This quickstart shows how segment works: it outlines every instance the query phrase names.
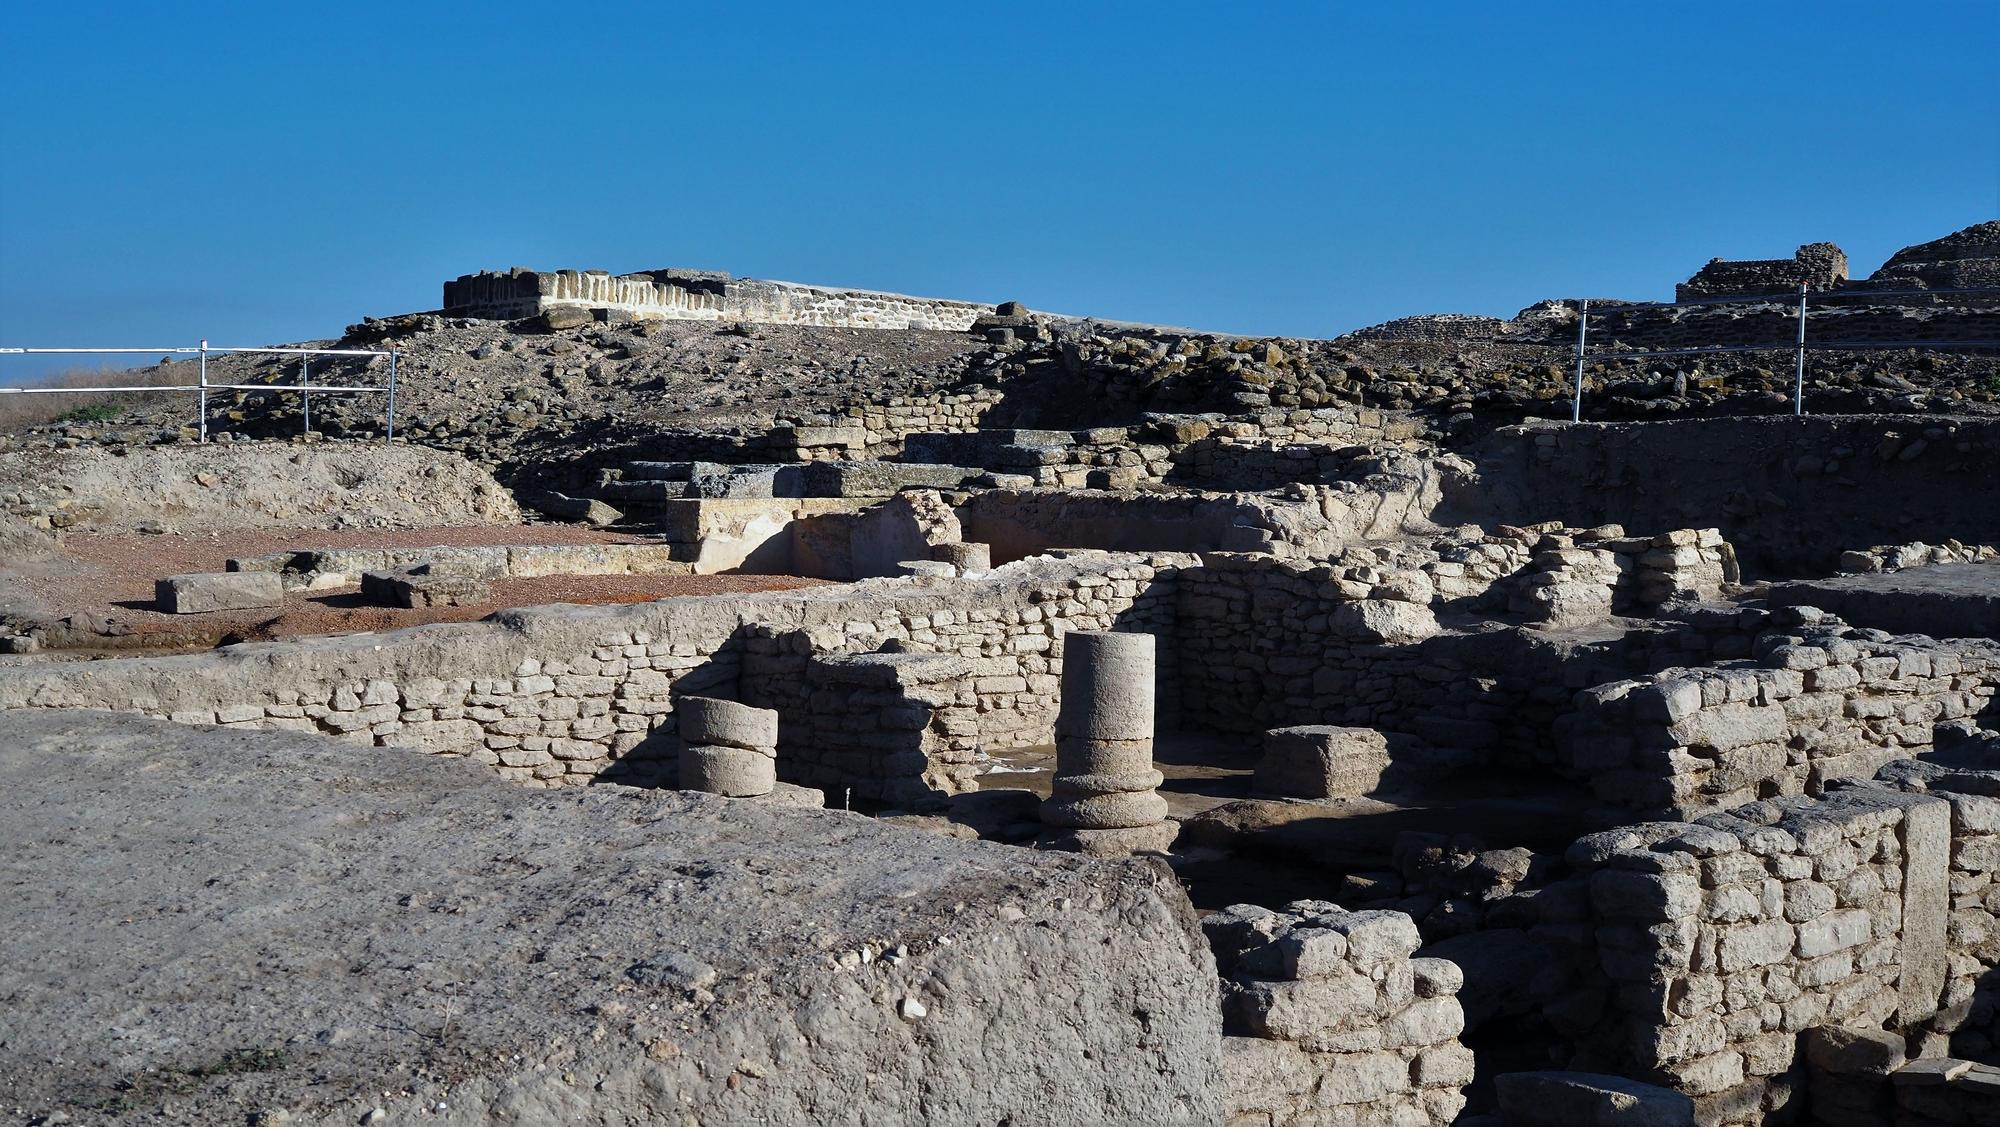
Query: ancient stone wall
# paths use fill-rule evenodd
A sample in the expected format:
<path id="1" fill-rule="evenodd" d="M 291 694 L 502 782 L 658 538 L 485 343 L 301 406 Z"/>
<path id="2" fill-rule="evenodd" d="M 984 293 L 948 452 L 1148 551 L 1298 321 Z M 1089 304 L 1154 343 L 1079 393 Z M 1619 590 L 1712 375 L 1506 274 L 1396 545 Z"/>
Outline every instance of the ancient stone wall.
<path id="1" fill-rule="evenodd" d="M 2000 494 L 1984 485 L 2000 474 L 2000 421 L 1893 416 L 1719 418 L 1627 424 L 1541 424 L 1497 429 L 1470 452 L 1478 468 L 1478 490 L 1451 490 L 1440 520 L 1508 520 L 1526 512 L 1581 528 L 1616 522 L 1631 528 L 1719 527 L 1750 574 L 1830 572 L 1842 552 L 1867 544 L 1978 538 L 1979 529 L 2000 527 Z"/>
<path id="2" fill-rule="evenodd" d="M 507 319 L 530 317 L 561 305 L 611 310 L 643 319 L 718 320 L 863 328 L 965 330 L 980 316 L 992 312 L 992 305 L 855 290 L 833 289 L 715 275 L 688 276 L 670 270 L 615 276 L 599 271 L 536 272 L 517 268 L 509 272 L 465 275 L 444 285 L 443 310 L 452 315 Z"/>
<path id="3" fill-rule="evenodd" d="M 747 642 L 739 682 L 744 701 L 779 712 L 779 757 L 795 777 L 814 780 L 815 787 L 839 787 L 830 797 L 842 807 L 852 798 L 914 806 L 931 797 L 975 790 L 981 748 L 978 694 L 969 661 L 953 654 L 876 653 L 811 655 L 810 639 L 800 635 L 753 630 Z"/>
<path id="4" fill-rule="evenodd" d="M 1937 1014 L 1949 970 L 1945 941 L 1951 862 L 1951 807 L 1941 800 L 1871 786 L 1842 789 L 1821 800 L 1790 797 L 1752 804 L 1690 823 L 1649 823 L 1585 837 L 1571 848 L 1568 860 L 1586 875 L 1597 967 L 1609 982 L 1596 1030 L 1578 1042 L 1579 1063 L 1670 1085 L 1695 1097 L 1703 1127 L 1762 1124 L 1767 1115 L 1794 1103 L 1800 1079 L 1799 1033 L 1822 1024 L 1917 1028 Z"/>
<path id="5" fill-rule="evenodd" d="M 1718 296 L 1761 295 L 1797 288 L 1802 282 L 1819 290 L 1832 289 L 1848 277 L 1848 258 L 1839 247 L 1829 242 L 1801 245 L 1792 258 L 1776 260 L 1735 260 L 1713 259 L 1687 281 L 1676 286 L 1676 300 L 1683 301 Z"/>
<path id="6" fill-rule="evenodd" d="M 1645 679 L 1611 682 L 1578 694 L 1575 711 L 1556 726 L 1566 767 L 1587 780 L 1598 796 L 1636 809 L 1686 814 L 1778 795 L 1814 791 L 1833 778 L 1867 778 L 1887 763 L 1931 748 L 1936 725 L 1979 718 L 1990 709 L 2000 674 L 2000 646 L 1984 641 L 1941 642 L 1920 636 L 1893 638 L 1878 631 L 1856 630 L 1808 608 L 1789 608 L 1773 616 L 1778 627 L 1758 637 L 1754 659 L 1705 668 L 1665 670 Z"/>
<path id="7" fill-rule="evenodd" d="M 1350 912 L 1323 901 L 1300 901 L 1275 911 L 1243 903 L 1203 919 L 1203 926 L 1216 953 L 1224 1019 L 1223 1076 L 1227 1122 L 1235 1127 L 1276 1127 L 1324 1123 L 1451 1123 L 1466 1104 L 1461 1089 L 1473 1080 L 1473 1053 L 1459 1042 L 1465 1016 L 1455 995 L 1464 981 L 1458 967 L 1442 959 L 1412 958 L 1421 941 L 1409 916 L 1384 911 Z"/>
<path id="8" fill-rule="evenodd" d="M 348 548 L 295 550 L 228 560 L 228 570 L 238 572 L 275 572 L 281 576 L 287 589 L 318 589 L 352 583 L 364 572 L 392 570 L 419 564 L 429 564 L 433 574 L 486 579 L 562 575 L 674 574 L 689 571 L 689 565 L 675 559 L 671 545 L 654 543 L 615 543 L 611 544 L 549 545 L 442 546 L 380 549 Z"/>
<path id="9" fill-rule="evenodd" d="M 1444 761 L 1467 754 L 1534 771 L 1552 767 L 1550 728 L 1572 705 L 1577 692 L 1616 670 L 1613 679 L 1748 651 L 1761 615 L 1688 609 L 1656 622 L 1628 622 L 1618 635 L 1576 639 L 1533 631 L 1480 629 L 1485 619 L 1459 613 L 1499 595 L 1540 534 L 1518 531 L 1362 564 L 1365 547 L 1353 548 L 1327 565 L 1229 553 L 1206 553 L 1203 567 L 1180 573 L 1177 610 L 1183 717 L 1188 724 L 1245 735 L 1291 725 L 1328 724 L 1374 728 L 1417 738 L 1391 747 L 1397 759 L 1423 762 L 1445 748 Z"/>
<path id="10" fill-rule="evenodd" d="M 505 611 L 482 622 L 425 627 L 388 633 L 233 646 L 203 654 L 0 669 L 0 707 L 110 708 L 202 724 L 319 732 L 361 744 L 411 747 L 489 764 L 510 780 L 552 786 L 607 778 L 638 783 L 667 779 L 679 745 L 672 724 L 673 700 L 683 694 L 737 697 L 748 667 L 752 694 L 768 693 L 766 678 L 803 670 L 813 654 L 872 652 L 889 645 L 962 658 L 967 670 L 950 691 L 969 684 L 983 746 L 1034 744 L 1051 739 L 1062 635 L 1072 629 L 1172 632 L 1172 584 L 1157 581 L 1192 559 L 1079 552 L 1027 561 L 971 579 L 877 581 L 848 587 L 681 599 L 619 607 L 547 607 Z M 855 783 L 852 771 L 780 758 L 785 781 L 835 788 Z M 762 641 L 780 632 L 789 635 L 783 655 L 762 651 Z M 908 760 L 908 778 L 921 780 L 934 765 Z M 958 755 L 948 742 L 925 749 Z"/>

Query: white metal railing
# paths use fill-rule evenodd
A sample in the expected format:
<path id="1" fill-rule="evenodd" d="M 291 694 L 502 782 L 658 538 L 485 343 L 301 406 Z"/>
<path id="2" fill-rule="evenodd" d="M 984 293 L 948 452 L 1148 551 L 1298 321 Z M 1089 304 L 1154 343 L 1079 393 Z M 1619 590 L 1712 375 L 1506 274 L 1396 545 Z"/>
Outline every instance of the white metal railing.
<path id="1" fill-rule="evenodd" d="M 205 338 L 195 347 L 143 348 L 46 348 L 0 347 L 0 355 L 196 355 L 199 362 L 196 384 L 41 387 L 0 387 L 0 395 L 149 393 L 154 392 L 195 392 L 197 396 L 198 441 L 207 442 L 208 397 L 211 391 L 300 393 L 304 432 L 311 433 L 311 398 L 313 394 L 386 394 L 385 438 L 393 440 L 399 352 L 395 350 L 210 346 Z M 297 384 L 221 384 L 208 382 L 208 358 L 216 354 L 298 356 L 301 376 Z M 387 381 L 381 386 L 333 384 L 315 385 L 310 382 L 309 367 L 313 356 L 356 357 L 387 357 Z"/>
<path id="2" fill-rule="evenodd" d="M 1650 350 L 1606 350 L 1593 354 L 1588 351 L 1590 299 L 1580 299 L 1571 421 L 1580 423 L 1586 361 L 1597 362 L 1662 357 L 1754 352 L 1793 351 L 1795 358 L 1794 415 L 1803 415 L 1807 351 L 1825 351 L 1910 348 L 1919 349 L 2000 348 L 2000 339 L 1874 340 L 1808 340 L 1809 299 L 1814 296 L 1808 284 L 1801 282 L 1797 292 L 1796 338 L 1789 348 L 1782 344 L 1722 345 Z M 1983 287 L 1930 290 L 1832 290 L 1819 292 L 1823 309 L 1836 309 L 1849 299 L 1859 301 L 1883 297 L 1952 297 L 1969 294 L 2000 295 L 2000 288 Z M 1752 304 L 1791 300 L 1792 294 L 1728 295 L 1674 302 L 1621 302 L 1613 308 L 1620 310 L 1727 304 Z"/>

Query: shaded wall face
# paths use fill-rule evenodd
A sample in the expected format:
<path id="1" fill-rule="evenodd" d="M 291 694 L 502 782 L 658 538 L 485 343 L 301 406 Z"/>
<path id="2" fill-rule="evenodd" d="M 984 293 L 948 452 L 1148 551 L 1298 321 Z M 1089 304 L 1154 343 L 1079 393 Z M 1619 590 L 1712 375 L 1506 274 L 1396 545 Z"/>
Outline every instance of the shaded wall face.
<path id="1" fill-rule="evenodd" d="M 987 490 L 979 493 L 958 510 L 967 541 L 990 544 L 996 566 L 1055 548 L 1088 548 L 1115 551 L 1201 552 L 1253 548 L 1260 540 L 1253 529 L 1238 525 L 1239 510 L 1229 503 L 1184 496 L 1152 498 L 1118 494 L 1074 495 Z"/>
<path id="2" fill-rule="evenodd" d="M 1557 520 L 1583 527 L 1614 522 L 1637 528 L 1719 526 L 1753 579 L 1831 572 L 1842 550 L 1910 540 L 1984 542 L 2000 539 L 2000 491 L 1990 487 L 2000 469 L 2000 421 L 1899 416 L 1790 417 L 1728 417 L 1652 423 L 1542 425 L 1502 428 L 1471 450 L 1480 480 L 1449 497 L 1454 518 L 1498 522 Z"/>

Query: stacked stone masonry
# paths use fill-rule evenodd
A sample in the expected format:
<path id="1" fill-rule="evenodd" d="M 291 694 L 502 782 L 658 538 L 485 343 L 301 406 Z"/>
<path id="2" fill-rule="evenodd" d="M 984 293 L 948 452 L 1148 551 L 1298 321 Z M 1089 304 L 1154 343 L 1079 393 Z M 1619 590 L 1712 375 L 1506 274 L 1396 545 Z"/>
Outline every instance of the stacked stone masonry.
<path id="1" fill-rule="evenodd" d="M 938 765 L 910 764 L 909 779 L 963 779 L 965 716 L 958 688 L 968 688 L 981 747 L 1045 744 L 1053 738 L 1062 637 L 1071 630 L 1172 632 L 1172 577 L 1191 559 L 1081 551 L 1026 561 L 967 579 L 879 581 L 849 587 L 698 598 L 603 608 L 550 607 L 505 611 L 481 622 L 424 627 L 393 633 L 233 646 L 211 653 L 0 670 L 0 707 L 98 708 L 142 713 L 187 723 L 318 732 L 360 744 L 406 747 L 488 763 L 506 778 L 542 786 L 584 783 L 600 777 L 623 782 L 671 782 L 680 744 L 672 726 L 676 695 L 707 695 L 755 701 L 776 698 L 767 686 L 787 665 L 756 652 L 778 634 L 793 634 L 791 656 L 873 652 L 889 645 L 962 659 L 966 670 L 924 731 L 937 727 Z M 870 760 L 859 774 L 835 761 L 798 760 L 787 780 L 829 790 L 893 786 Z"/>
<path id="2" fill-rule="evenodd" d="M 768 794 L 776 787 L 776 760 L 779 736 L 779 714 L 724 699 L 690 696 L 678 699 L 675 710 L 681 746 L 678 774 L 680 788 L 733 797 L 756 797 Z"/>
<path id="3" fill-rule="evenodd" d="M 779 753 L 793 777 L 840 782 L 842 806 L 856 798 L 902 806 L 918 806 L 930 798 L 974 790 L 981 757 L 980 700 L 968 658 L 946 653 L 842 653 L 814 655 L 808 635 L 752 629 L 745 644 L 740 682 L 746 699 L 775 710 L 779 722 Z"/>
<path id="4" fill-rule="evenodd" d="M 1574 711 L 1557 730 L 1568 766 L 1605 799 L 1639 809 L 1686 814 L 1778 795 L 1816 792 L 1832 779 L 1869 777 L 1891 760 L 1909 758 L 1933 745 L 1938 725 L 1974 723 L 1991 709 L 2000 668 L 2000 646 L 1981 640 L 1945 641 L 1852 628 L 1811 608 L 1788 608 L 1776 614 L 1780 626 L 1759 636 L 1753 660 L 1662 672 L 1645 679 L 1613 682 L 1579 693 Z"/>
<path id="5" fill-rule="evenodd" d="M 1413 958 L 1421 940 L 1410 918 L 1395 912 L 1350 912 L 1323 901 L 1299 901 L 1277 911 L 1246 904 L 1234 906 L 1203 920 L 1220 972 L 1224 1026 L 1225 1122 L 1231 1127 L 1284 1127 L 1334 1123 L 1370 1127 L 1451 1123 L 1466 1104 L 1461 1089 L 1473 1080 L 1474 1054 L 1459 1041 L 1465 1018 L 1456 996 L 1464 979 L 1458 967 L 1443 959 Z"/>
<path id="6" fill-rule="evenodd" d="M 1569 861 L 1585 874 L 1596 964 L 1606 980 L 1600 1020 L 1578 1042 L 1579 1062 L 1660 1082 L 1695 1096 L 1703 1127 L 1750 1127 L 1796 1103 L 1803 1073 L 1796 1053 L 1801 1032 L 1825 1024 L 1918 1030 L 1937 1014 L 1949 971 L 1945 947 L 1951 848 L 1951 807 L 1941 800 L 1875 787 L 1856 787 L 1819 800 L 1791 797 L 1743 806 L 1689 823 L 1649 823 L 1583 838 L 1570 850 Z"/>

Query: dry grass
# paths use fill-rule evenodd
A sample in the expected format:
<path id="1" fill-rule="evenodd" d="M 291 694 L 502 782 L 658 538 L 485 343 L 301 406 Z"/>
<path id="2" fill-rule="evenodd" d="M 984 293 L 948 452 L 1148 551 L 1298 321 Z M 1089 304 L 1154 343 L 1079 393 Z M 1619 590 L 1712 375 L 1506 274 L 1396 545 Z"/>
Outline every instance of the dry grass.
<path id="1" fill-rule="evenodd" d="M 180 397 L 178 393 L 145 393 L 11 394 L 0 391 L 0 433 L 21 431 L 26 428 L 58 421 L 101 422 L 116 420 L 141 401 L 155 401 L 165 394 Z M 67 370 L 29 381 L 0 378 L 0 386 L 63 387 L 98 387 L 136 384 L 190 386 L 198 381 L 197 365 L 179 362 L 159 367 L 131 369 L 100 368 Z"/>

